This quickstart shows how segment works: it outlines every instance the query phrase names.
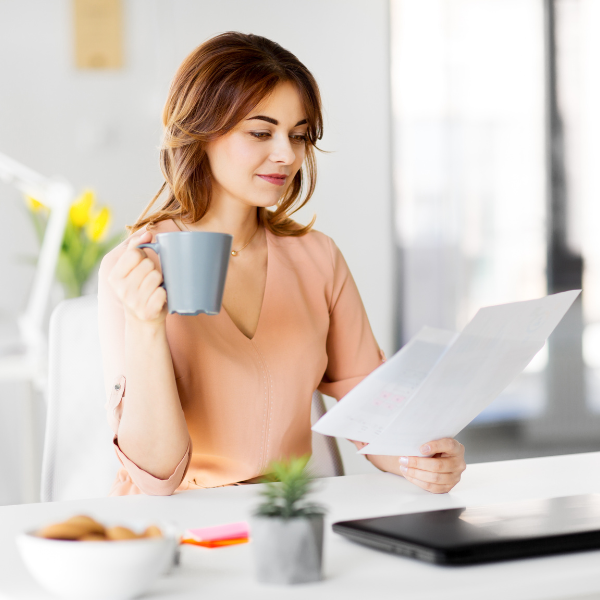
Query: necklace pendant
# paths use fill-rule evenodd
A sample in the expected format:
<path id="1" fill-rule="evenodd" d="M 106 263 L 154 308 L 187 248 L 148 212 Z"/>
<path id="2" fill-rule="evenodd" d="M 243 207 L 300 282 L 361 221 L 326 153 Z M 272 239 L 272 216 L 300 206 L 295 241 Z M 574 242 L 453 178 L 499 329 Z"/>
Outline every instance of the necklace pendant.
<path id="1" fill-rule="evenodd" d="M 238 253 L 234 250 L 232 250 L 231 253 L 232 256 L 236 256 L 237 254 Z"/>

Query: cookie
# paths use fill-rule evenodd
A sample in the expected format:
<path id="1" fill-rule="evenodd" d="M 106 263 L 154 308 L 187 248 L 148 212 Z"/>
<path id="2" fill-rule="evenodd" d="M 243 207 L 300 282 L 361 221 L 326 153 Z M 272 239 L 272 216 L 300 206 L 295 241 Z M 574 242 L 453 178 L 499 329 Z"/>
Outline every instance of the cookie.
<path id="1" fill-rule="evenodd" d="M 152 526 L 147 527 L 145 531 L 143 532 L 142 537 L 151 538 L 155 537 L 153 538 L 163 537 L 162 535 L 162 531 L 155 525 L 150 525 Z"/>
<path id="2" fill-rule="evenodd" d="M 70 540 L 76 540 L 82 536 L 90 533 L 89 528 L 85 525 L 75 523 L 71 524 L 67 523 L 56 523 L 43 528 L 37 532 L 37 536 L 49 539 Z"/>
<path id="3" fill-rule="evenodd" d="M 107 541 L 107 539 L 105 535 L 100 533 L 89 533 L 85 535 L 84 535 L 76 540 L 79 541 Z"/>
<path id="4" fill-rule="evenodd" d="M 70 518 L 64 523 L 71 524 L 75 524 L 87 527 L 90 534 L 95 533 L 100 534 L 104 534 L 105 528 L 103 525 L 92 518 L 86 515 L 79 515 Z"/>
<path id="5" fill-rule="evenodd" d="M 139 537 L 136 533 L 125 527 L 115 526 L 113 527 L 107 528 L 105 534 L 107 539 L 110 540 L 118 541 L 134 539 L 138 539 Z"/>

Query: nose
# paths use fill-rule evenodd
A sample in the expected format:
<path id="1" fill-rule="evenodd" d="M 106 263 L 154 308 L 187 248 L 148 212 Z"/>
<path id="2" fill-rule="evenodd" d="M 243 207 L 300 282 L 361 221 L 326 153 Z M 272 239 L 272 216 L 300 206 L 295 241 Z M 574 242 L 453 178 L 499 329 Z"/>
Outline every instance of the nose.
<path id="1" fill-rule="evenodd" d="M 281 164 L 293 164 L 296 158 L 295 152 L 291 142 L 287 135 L 280 135 L 278 136 L 274 136 L 274 144 L 269 158 L 273 162 Z"/>

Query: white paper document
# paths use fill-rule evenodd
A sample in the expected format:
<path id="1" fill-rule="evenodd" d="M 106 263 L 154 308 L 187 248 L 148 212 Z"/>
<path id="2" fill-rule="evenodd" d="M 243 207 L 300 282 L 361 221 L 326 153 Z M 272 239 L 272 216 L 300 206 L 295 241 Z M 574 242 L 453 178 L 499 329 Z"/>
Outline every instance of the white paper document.
<path id="1" fill-rule="evenodd" d="M 311 429 L 320 433 L 369 443 L 359 452 L 363 454 L 402 456 L 422 456 L 418 448 L 426 442 L 448 437 L 454 437 L 501 393 L 524 368 L 544 345 L 546 340 L 579 294 L 580 289 L 552 295 L 540 299 L 482 308 L 460 334 L 443 330 L 425 327 L 398 352 L 364 379 L 318 421 Z"/>

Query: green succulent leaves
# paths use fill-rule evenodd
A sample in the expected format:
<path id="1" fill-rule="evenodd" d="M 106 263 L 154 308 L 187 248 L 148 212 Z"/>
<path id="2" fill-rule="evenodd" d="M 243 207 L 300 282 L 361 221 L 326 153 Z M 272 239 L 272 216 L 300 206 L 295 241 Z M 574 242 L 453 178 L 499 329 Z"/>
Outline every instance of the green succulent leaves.
<path id="1" fill-rule="evenodd" d="M 262 503 L 257 507 L 255 514 L 261 516 L 279 517 L 285 519 L 323 515 L 326 511 L 322 505 L 307 501 L 306 496 L 312 491 L 313 479 L 306 471 L 306 466 L 311 455 L 302 457 L 285 459 L 280 461 L 273 461 L 270 466 L 270 474 L 265 480 L 266 486 L 260 493 L 263 499 Z"/>

